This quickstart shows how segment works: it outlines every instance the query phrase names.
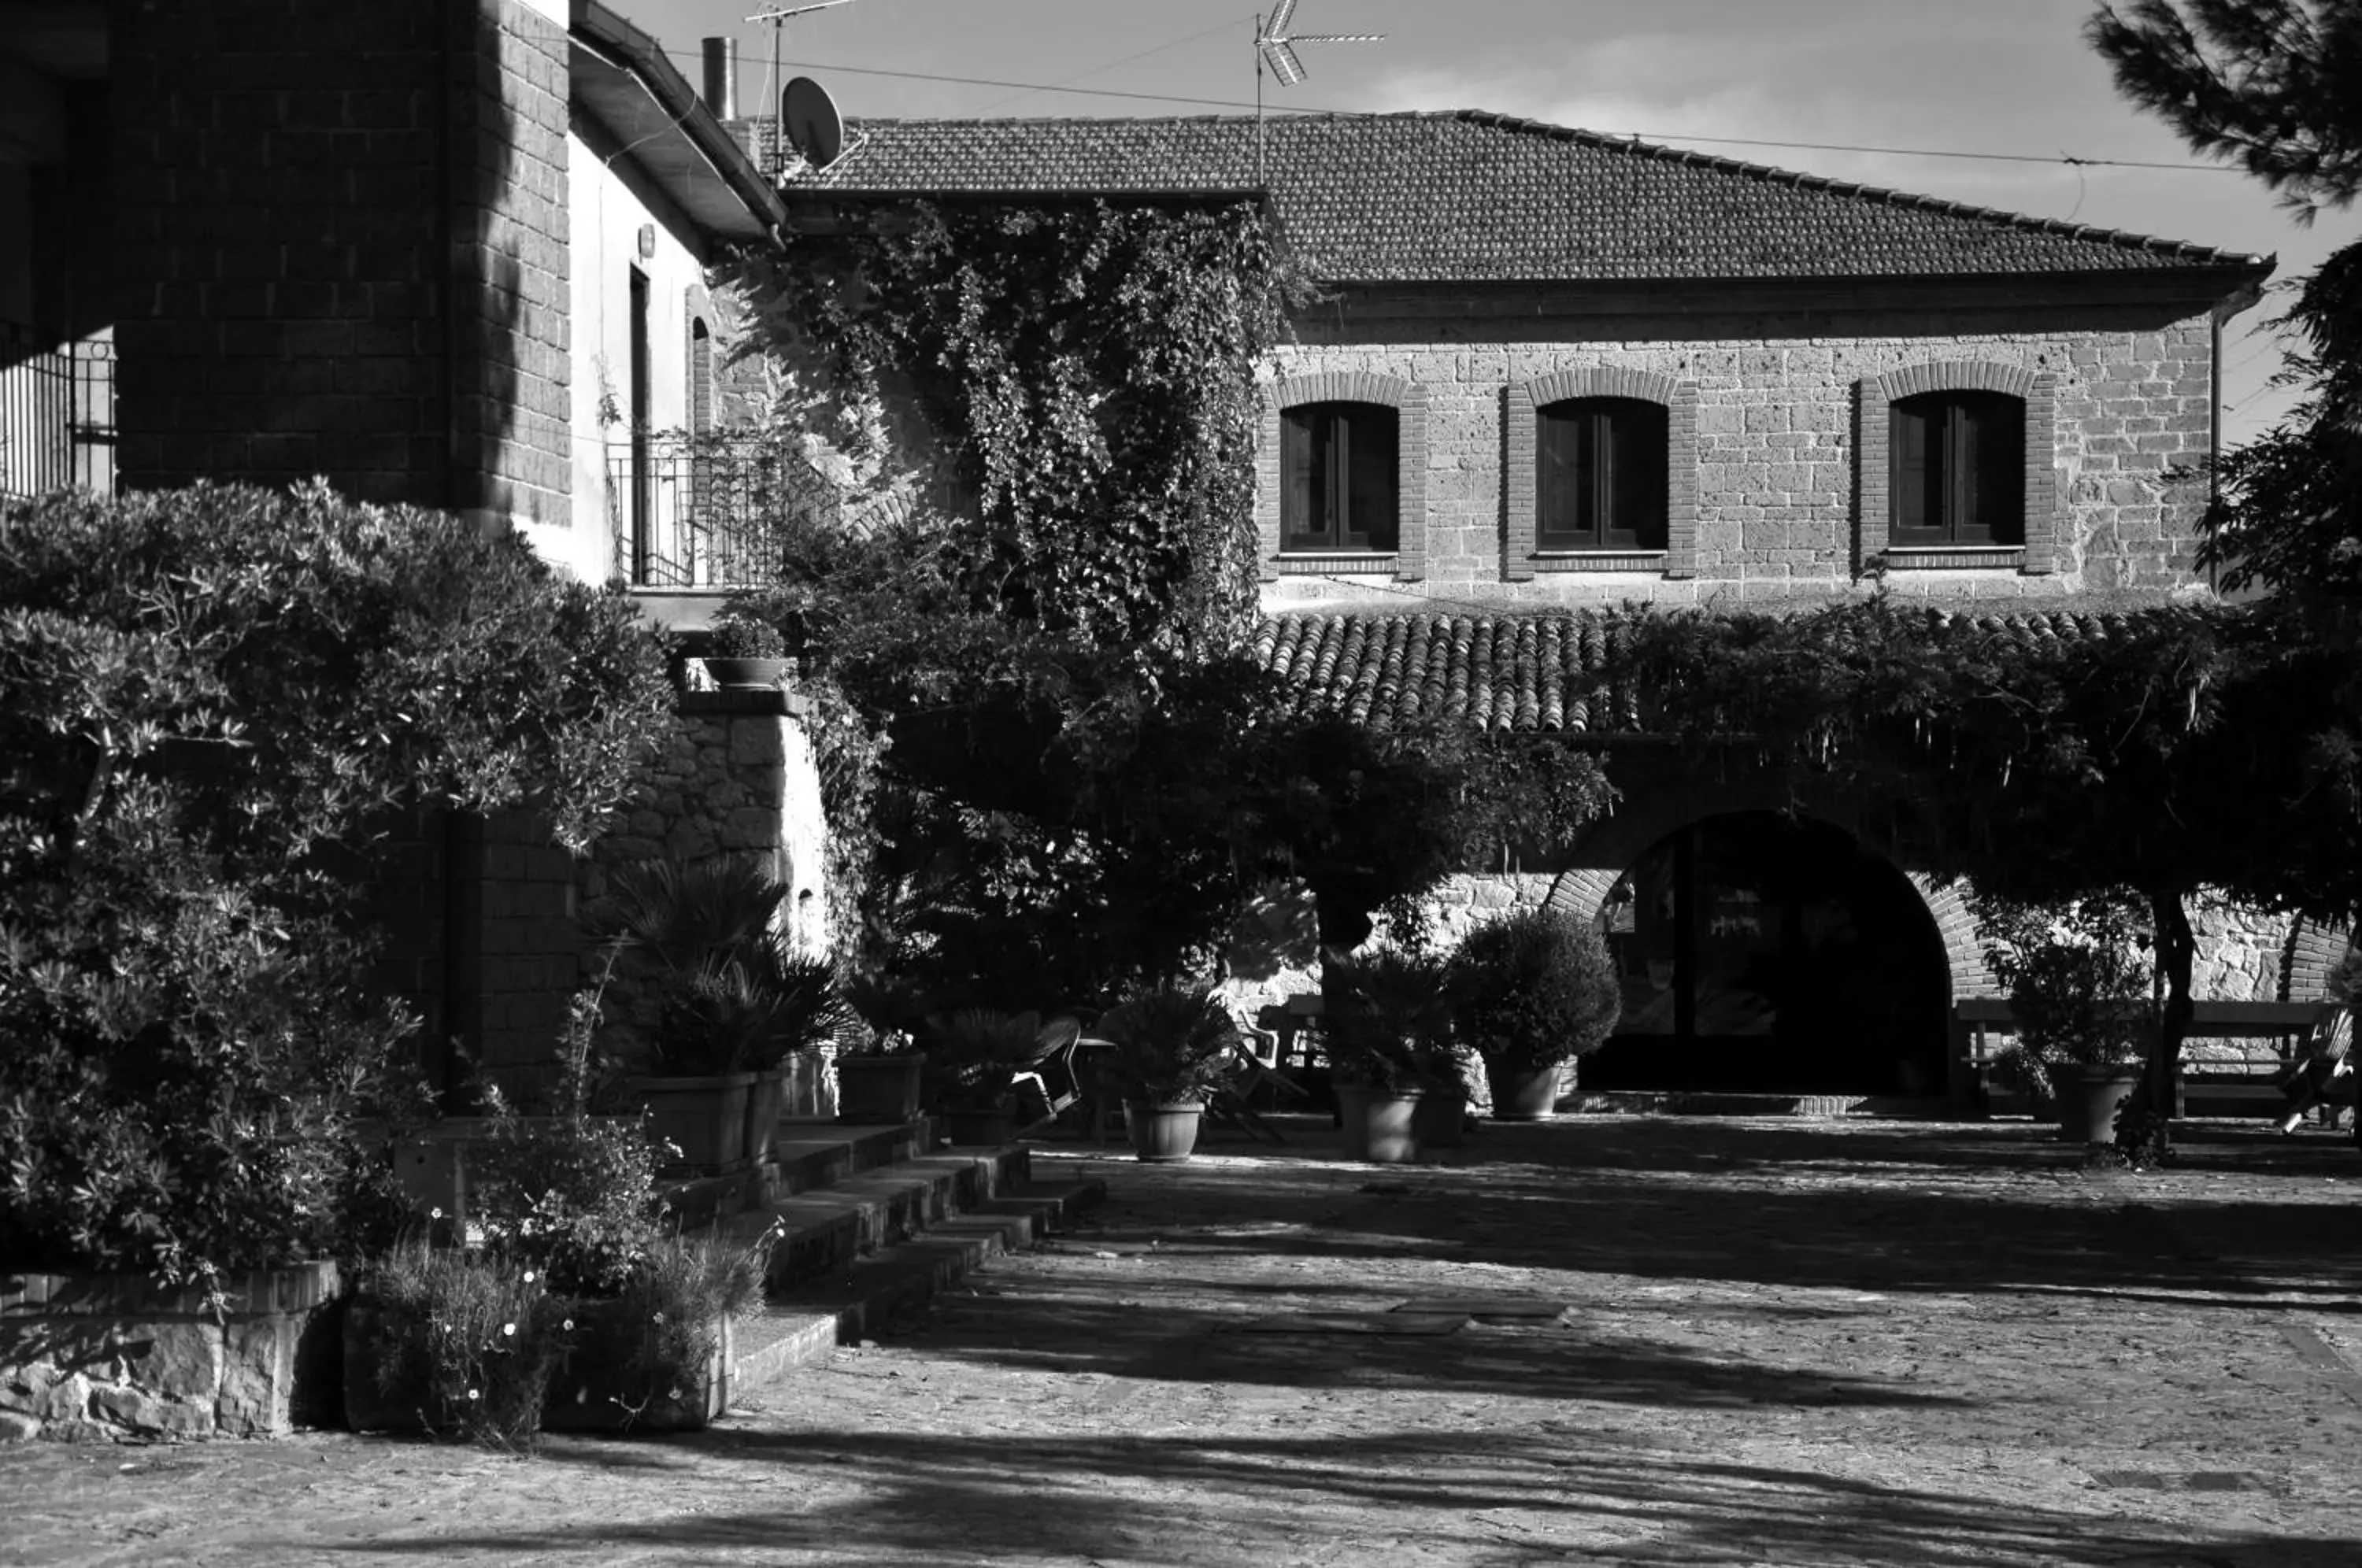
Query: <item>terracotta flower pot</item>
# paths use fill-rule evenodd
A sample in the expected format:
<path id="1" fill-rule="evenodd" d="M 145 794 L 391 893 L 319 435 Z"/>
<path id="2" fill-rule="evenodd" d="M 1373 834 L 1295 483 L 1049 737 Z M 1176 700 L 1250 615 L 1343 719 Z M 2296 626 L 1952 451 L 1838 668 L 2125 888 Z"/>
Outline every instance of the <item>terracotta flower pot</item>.
<path id="1" fill-rule="evenodd" d="M 1563 1065 L 1555 1063 L 1540 1067 L 1515 1066 L 1486 1060 L 1485 1073 L 1492 1101 L 1492 1119 L 1506 1121 L 1532 1121 L 1551 1120 L 1555 1116 Z"/>
<path id="2" fill-rule="evenodd" d="M 1395 1091 L 1345 1084 L 1337 1089 L 1346 1157 L 1374 1163 L 1411 1163 L 1420 1153 L 1415 1121 L 1424 1091 L 1414 1089 Z"/>
<path id="3" fill-rule="evenodd" d="M 2074 1066 L 2059 1068 L 2052 1073 L 2059 1114 L 2059 1136 L 2062 1141 L 2082 1143 L 2107 1143 L 2114 1141 L 2114 1121 L 2118 1109 L 2138 1085 L 2144 1073 L 2141 1065 Z"/>
<path id="4" fill-rule="evenodd" d="M 1189 1160 L 1201 1128 L 1203 1106 L 1198 1102 L 1164 1104 L 1127 1101 L 1125 1107 L 1126 1124 L 1137 1159 L 1144 1163 L 1178 1163 Z"/>
<path id="5" fill-rule="evenodd" d="M 719 687 L 727 690 L 755 690 L 777 688 L 787 668 L 788 662 L 785 658 L 722 657 L 709 657 L 704 661 L 708 671 Z"/>

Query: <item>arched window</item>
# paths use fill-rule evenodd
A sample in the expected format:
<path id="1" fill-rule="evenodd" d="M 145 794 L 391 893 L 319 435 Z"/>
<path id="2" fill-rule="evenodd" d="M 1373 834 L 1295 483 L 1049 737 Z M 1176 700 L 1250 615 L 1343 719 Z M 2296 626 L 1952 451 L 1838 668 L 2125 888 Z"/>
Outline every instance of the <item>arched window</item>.
<path id="1" fill-rule="evenodd" d="M 1301 404 L 1283 410 L 1281 424 L 1281 547 L 1284 552 L 1395 552 L 1399 544 L 1399 414 L 1396 408 L 1375 403 L 1335 401 Z"/>
<path id="2" fill-rule="evenodd" d="M 2018 397 L 1992 391 L 1940 391 L 1898 399 L 1890 406 L 1890 540 L 1895 546 L 2023 545 L 2025 538 L 2025 403 Z"/>
<path id="3" fill-rule="evenodd" d="M 1623 397 L 1584 397 L 1553 403 L 1537 410 L 1535 456 L 1536 484 L 1535 547 L 1541 551 L 1601 550 L 1664 550 L 1668 540 L 1668 409 L 1661 403 Z"/>

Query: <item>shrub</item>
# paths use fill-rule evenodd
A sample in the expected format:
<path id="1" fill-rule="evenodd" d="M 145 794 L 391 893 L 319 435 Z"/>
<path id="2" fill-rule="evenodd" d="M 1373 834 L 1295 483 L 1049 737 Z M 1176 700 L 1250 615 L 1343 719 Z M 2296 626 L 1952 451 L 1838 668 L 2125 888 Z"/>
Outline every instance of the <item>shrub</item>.
<path id="1" fill-rule="evenodd" d="M 345 1242 L 351 1198 L 373 1184 L 352 1153 L 357 1115 L 399 1113 L 414 1101 L 403 1010 L 360 989 L 371 947 L 357 912 L 372 837 L 393 813 L 417 808 L 537 810 L 568 844 L 584 843 L 670 719 L 663 655 L 623 598 L 557 580 L 522 545 L 445 514 L 352 505 L 315 483 L 287 493 L 215 486 L 114 499 L 75 494 L 0 506 L 0 1253 L 28 1264 L 147 1270 L 174 1281 L 320 1255 Z"/>
<path id="2" fill-rule="evenodd" d="M 1115 1045 L 1113 1067 L 1129 1099 L 1152 1106 L 1199 1101 L 1229 1077 L 1236 1063 L 1240 1032 L 1226 1005 L 1207 988 L 1167 984 L 1137 989 L 1101 1017 L 1098 1032 Z"/>
<path id="3" fill-rule="evenodd" d="M 1482 923 L 1469 933 L 1449 960 L 1446 979 L 1451 1012 L 1462 1038 L 1491 1066 L 1519 1072 L 1545 1068 L 1594 1050 L 1606 1041 L 1620 1015 L 1620 989 L 1604 943 L 1594 927 L 1545 908 L 1531 908 Z"/>
<path id="4" fill-rule="evenodd" d="M 532 1447 L 540 1429 L 549 1381 L 573 1327 L 567 1302 L 554 1296 L 535 1270 L 497 1254 L 436 1249 L 414 1240 L 397 1248 L 367 1274 L 362 1287 L 378 1311 L 372 1372 L 379 1392 L 392 1400 L 417 1400 L 416 1415 L 428 1432 L 513 1450 Z"/>
<path id="5" fill-rule="evenodd" d="M 706 649 L 708 657 L 734 659 L 774 659 L 786 657 L 787 648 L 785 638 L 777 625 L 754 614 L 726 613 L 717 620 L 707 635 Z"/>
<path id="6" fill-rule="evenodd" d="M 1440 965 L 1424 953 L 1383 949 L 1325 964 L 1321 1039 L 1330 1062 L 1341 1081 L 1390 1091 L 1422 1088 L 1444 1080 L 1445 1064 L 1452 1060 L 1451 1021 L 1443 999 Z"/>

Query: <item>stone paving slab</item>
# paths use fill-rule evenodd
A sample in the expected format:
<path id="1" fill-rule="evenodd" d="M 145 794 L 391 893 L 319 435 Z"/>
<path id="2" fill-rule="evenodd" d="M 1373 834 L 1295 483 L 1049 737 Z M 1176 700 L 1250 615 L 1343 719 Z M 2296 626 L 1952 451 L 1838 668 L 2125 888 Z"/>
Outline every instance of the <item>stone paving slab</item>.
<path id="1" fill-rule="evenodd" d="M 1219 1141 L 1189 1165 L 1148 1166 L 1069 1145 L 1034 1147 L 1038 1178 L 1105 1180 L 1109 1197 L 1061 1249 L 1003 1257 L 916 1315 L 800 1372 L 713 1431 L 657 1441 L 555 1439 L 533 1460 L 324 1432 L 273 1444 L 0 1451 L 0 1563 L 541 1563 L 1517 1565 L 1562 1562 L 2158 1568 L 2353 1568 L 2361 1562 L 2362 1253 L 2351 1244 L 2362 1170 L 2350 1138 L 2194 1127 L 2181 1165 L 2160 1173 L 2086 1172 L 2075 1154 L 2026 1125 L 1696 1121 L 1627 1116 L 1480 1130 L 1443 1165 L 1396 1171 L 1344 1162 L 1325 1126 L 1291 1119 L 1282 1151 Z M 1558 1320 L 1473 1323 L 1447 1337 L 1239 1334 L 1229 1325 L 1286 1313 L 1383 1314 L 1398 1303 L 1484 1296 L 1566 1303 Z"/>

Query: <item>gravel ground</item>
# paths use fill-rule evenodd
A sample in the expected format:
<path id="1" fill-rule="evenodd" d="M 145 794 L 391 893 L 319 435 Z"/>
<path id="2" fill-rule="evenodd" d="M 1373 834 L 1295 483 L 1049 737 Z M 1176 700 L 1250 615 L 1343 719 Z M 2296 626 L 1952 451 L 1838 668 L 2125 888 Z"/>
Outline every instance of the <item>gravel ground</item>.
<path id="1" fill-rule="evenodd" d="M 2187 1130 L 2180 1164 L 2158 1174 L 2082 1170 L 2076 1154 L 2028 1125 L 1602 1117 L 1481 1130 L 1439 1165 L 1384 1168 L 1343 1162 L 1326 1126 L 1294 1119 L 1280 1151 L 1220 1139 L 1187 1165 L 1151 1167 L 1070 1143 L 1037 1147 L 1037 1175 L 1088 1170 L 1110 1189 L 1083 1228 L 994 1266 L 874 1345 L 839 1353 L 710 1432 L 665 1441 L 552 1440 L 532 1459 L 320 1432 L 276 1443 L 0 1451 L 0 1563 L 235 1562 L 1308 1564 L 1542 1563 L 2362 1565 L 2362 1252 L 2354 1247 L 2362 1165 L 2350 1137 L 2208 1122 Z"/>

